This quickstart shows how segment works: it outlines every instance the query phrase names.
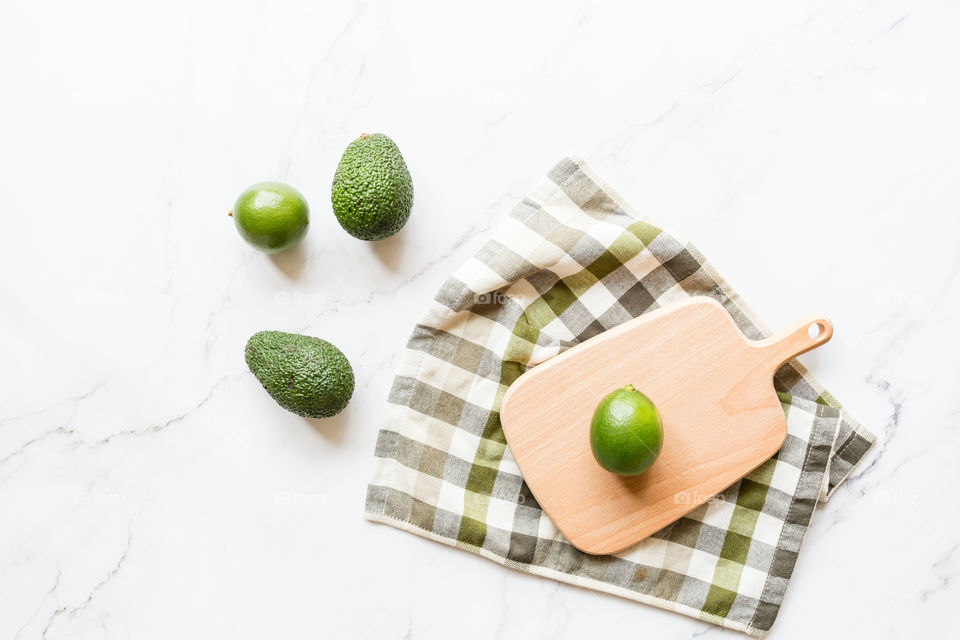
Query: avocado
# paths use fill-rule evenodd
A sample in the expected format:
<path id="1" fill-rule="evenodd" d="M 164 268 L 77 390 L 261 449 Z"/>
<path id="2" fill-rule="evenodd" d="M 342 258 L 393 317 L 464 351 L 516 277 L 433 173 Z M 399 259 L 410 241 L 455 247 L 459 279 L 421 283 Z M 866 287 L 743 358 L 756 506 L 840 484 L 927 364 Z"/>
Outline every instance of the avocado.
<path id="1" fill-rule="evenodd" d="M 355 381 L 351 365 L 343 353 L 331 343 L 314 337 L 275 331 L 262 331 L 251 336 L 245 347 L 245 360 L 250 370 L 274 399 L 284 408 L 299 415 L 314 418 L 322 418 L 334 416 L 346 407 L 353 393 Z"/>
<path id="2" fill-rule="evenodd" d="M 331 198 L 334 212 L 341 226 L 351 235 L 362 240 L 371 241 L 383 239 L 393 235 L 401 229 L 409 218 L 413 202 L 413 187 L 410 173 L 396 144 L 386 135 L 377 133 L 371 135 L 365 133 L 349 144 L 343 154 L 334 176 Z"/>

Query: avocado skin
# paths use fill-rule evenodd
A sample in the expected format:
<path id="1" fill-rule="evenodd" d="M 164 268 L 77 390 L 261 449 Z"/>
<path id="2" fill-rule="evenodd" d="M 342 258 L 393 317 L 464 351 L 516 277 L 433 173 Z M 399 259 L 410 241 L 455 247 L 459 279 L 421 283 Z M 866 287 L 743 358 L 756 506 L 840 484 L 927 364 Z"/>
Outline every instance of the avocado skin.
<path id="1" fill-rule="evenodd" d="M 409 218 L 413 202 L 413 184 L 408 168 L 396 144 L 387 135 L 377 133 L 370 135 L 364 134 L 349 144 L 344 152 L 334 176 L 331 198 L 334 212 L 341 226 L 351 235 L 362 240 L 371 241 L 383 239 L 393 235 L 401 229 Z"/>
<path id="2" fill-rule="evenodd" d="M 314 337 L 275 331 L 262 331 L 251 336 L 245 347 L 245 360 L 250 370 L 279 405 L 292 412 L 305 417 L 322 418 L 334 416 L 345 408 L 353 393 L 355 382 L 352 367 L 343 353 L 331 343 Z"/>

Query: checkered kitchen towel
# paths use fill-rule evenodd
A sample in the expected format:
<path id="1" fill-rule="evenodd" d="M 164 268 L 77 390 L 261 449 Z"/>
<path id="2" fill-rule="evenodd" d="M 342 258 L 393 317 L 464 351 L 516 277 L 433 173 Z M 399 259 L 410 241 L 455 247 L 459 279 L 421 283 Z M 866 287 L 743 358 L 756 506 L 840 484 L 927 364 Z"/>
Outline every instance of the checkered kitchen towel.
<path id="1" fill-rule="evenodd" d="M 570 347 L 643 313 L 699 294 L 719 300 L 748 337 L 758 339 L 770 333 L 696 249 L 639 216 L 580 159 L 564 158 L 516 208 L 492 239 L 446 281 L 415 328 L 402 356 L 389 398 L 388 413 L 376 446 L 374 475 L 367 492 L 366 517 L 483 555 L 509 567 L 630 598 L 762 637 L 773 624 L 816 503 L 829 497 L 873 443 L 875 437 L 856 423 L 796 360 L 780 368 L 774 380 L 788 421 L 788 437 L 778 454 L 712 500 L 633 547 L 611 556 L 592 556 L 576 550 L 559 533 L 526 487 L 503 436 L 498 411 L 504 392 L 523 372 Z"/>

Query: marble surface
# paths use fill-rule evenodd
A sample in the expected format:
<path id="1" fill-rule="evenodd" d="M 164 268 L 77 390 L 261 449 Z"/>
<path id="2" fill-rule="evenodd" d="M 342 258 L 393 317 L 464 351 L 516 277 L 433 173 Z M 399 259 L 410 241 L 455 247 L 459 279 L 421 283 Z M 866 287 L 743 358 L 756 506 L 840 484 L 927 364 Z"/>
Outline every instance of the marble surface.
<path id="1" fill-rule="evenodd" d="M 577 2 L 479 4 L 338 2 L 13 2 L 2 5 L 0 134 L 4 242 L 0 263 L 4 355 L 0 407 L 0 638 L 260 638 L 265 637 L 470 638 L 740 637 L 675 614 L 507 570 L 485 559 L 364 520 L 362 507 L 378 425 L 399 348 L 442 279 L 479 246 L 527 188 L 563 154 L 578 152 L 640 209 L 695 242 L 773 328 L 816 310 L 829 313 L 837 329 L 830 345 L 802 359 L 880 440 L 869 457 L 814 519 L 772 638 L 954 635 L 960 580 L 958 325 L 960 318 L 960 84 L 960 6 L 951 3 L 838 1 L 594 5 Z M 333 420 L 309 421 L 280 410 L 246 370 L 241 350 L 248 335 L 265 328 L 307 332 L 336 342 L 353 361 L 359 383 L 349 410 Z M 329 183 L 343 147 L 362 131 L 385 131 L 398 142 L 412 171 L 417 196 L 411 221 L 397 237 L 372 245 L 342 233 L 329 210 Z M 289 181 L 312 202 L 312 231 L 298 250 L 272 259 L 243 245 L 226 213 L 244 186 L 268 178 Z"/>

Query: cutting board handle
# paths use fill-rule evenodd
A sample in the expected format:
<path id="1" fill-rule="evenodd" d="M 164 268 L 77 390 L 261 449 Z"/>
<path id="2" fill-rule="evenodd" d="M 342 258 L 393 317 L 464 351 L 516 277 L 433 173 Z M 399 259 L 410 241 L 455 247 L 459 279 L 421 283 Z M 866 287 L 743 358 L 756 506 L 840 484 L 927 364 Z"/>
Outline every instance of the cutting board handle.
<path id="1" fill-rule="evenodd" d="M 829 341 L 833 334 L 833 324 L 823 316 L 813 315 L 800 320 L 789 328 L 769 338 L 754 342 L 755 346 L 760 349 L 764 361 L 771 368 L 771 372 L 775 372 L 782 364 L 791 359 L 815 348 Z"/>

